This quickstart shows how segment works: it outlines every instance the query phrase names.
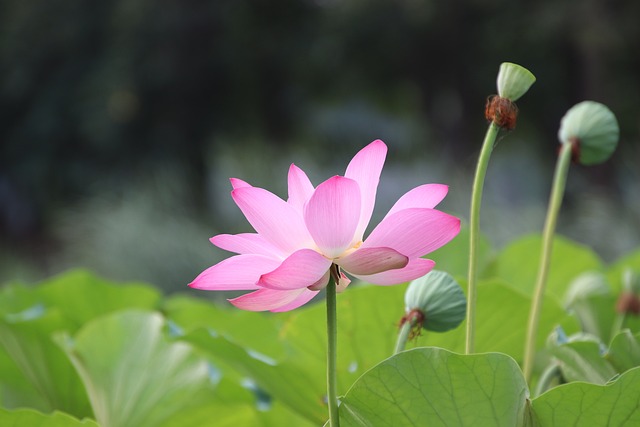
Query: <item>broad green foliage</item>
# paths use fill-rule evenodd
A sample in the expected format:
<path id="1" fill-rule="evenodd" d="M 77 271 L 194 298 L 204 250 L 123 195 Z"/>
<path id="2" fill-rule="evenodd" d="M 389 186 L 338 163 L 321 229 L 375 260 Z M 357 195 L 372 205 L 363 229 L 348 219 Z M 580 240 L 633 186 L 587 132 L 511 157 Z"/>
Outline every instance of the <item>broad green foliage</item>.
<path id="1" fill-rule="evenodd" d="M 469 259 L 469 226 L 463 226 L 457 236 L 446 245 L 429 254 L 428 258 L 433 259 L 436 263 L 436 270 L 445 271 L 453 276 L 457 278 L 466 278 Z M 481 276 L 484 270 L 489 266 L 492 255 L 492 250 L 490 245 L 485 236 L 480 235 L 478 246 L 479 259 L 478 262 L 478 269 Z"/>
<path id="2" fill-rule="evenodd" d="M 616 372 L 614 368 L 601 355 L 601 349 L 599 343 L 591 341 L 578 341 L 564 344 L 556 347 L 552 347 L 550 351 L 553 356 L 560 362 L 563 376 L 566 381 L 584 381 L 599 384 L 605 384 L 615 376 Z"/>
<path id="3" fill-rule="evenodd" d="M 575 426 L 604 427 L 631 426 L 640 425 L 640 386 L 640 368 L 634 368 L 609 385 L 603 386 L 578 382 L 560 386 L 553 389 L 537 398 L 533 402 L 535 426 Z"/>
<path id="4" fill-rule="evenodd" d="M 607 273 L 607 277 L 610 284 L 615 291 L 618 291 L 622 289 L 622 280 L 624 271 L 629 268 L 640 274 L 640 250 L 636 250 L 622 257 L 611 266 Z"/>
<path id="5" fill-rule="evenodd" d="M 0 426 L 27 425 L 123 427 L 133 426 L 186 427 L 214 426 L 307 427 L 322 425 L 326 420 L 326 312 L 324 304 L 312 304 L 290 313 L 257 313 L 241 311 L 198 298 L 178 295 L 164 297 L 151 286 L 140 284 L 115 284 L 84 271 L 72 271 L 35 286 L 12 284 L 0 288 L 0 407 Z M 338 391 L 343 397 L 340 413 L 345 426 L 500 425 L 558 426 L 563 425 L 635 425 L 640 397 L 640 318 L 629 313 L 624 319 L 613 311 L 625 268 L 640 270 L 640 252 L 634 252 L 607 268 L 590 250 L 562 238 L 556 240 L 547 297 L 544 301 L 537 345 L 538 354 L 533 386 L 545 366 L 559 366 L 564 380 L 577 381 L 554 387 L 532 401 L 518 364 L 523 356 L 525 330 L 541 239 L 527 236 L 511 244 L 489 262 L 491 250 L 485 242 L 478 291 L 476 350 L 483 354 L 459 355 L 464 349 L 464 325 L 445 333 L 424 332 L 408 344 L 414 348 L 391 357 L 403 314 L 406 285 L 375 287 L 355 282 L 338 297 Z M 439 269 L 448 269 L 464 283 L 468 245 L 465 236 L 433 254 Z M 562 305 L 571 282 L 585 271 L 601 271 L 606 279 L 602 293 L 574 296 L 569 308 Z M 548 385 L 558 385 L 557 376 Z"/>
<path id="6" fill-rule="evenodd" d="M 346 395 L 341 406 L 341 425 L 348 426 L 435 426 L 512 426 L 522 425 L 528 394 L 527 386 L 515 361 L 506 355 L 499 353 L 464 356 L 436 348 L 420 348 L 401 353 L 379 364 L 356 382 Z"/>
<path id="7" fill-rule="evenodd" d="M 93 415 L 84 389 L 74 368 L 60 349 L 51 341 L 50 337 L 55 331 L 71 327 L 68 321 L 57 307 L 48 310 L 42 309 L 36 315 L 18 319 L 9 315 L 0 320 L 0 342 L 23 376 L 32 386 L 37 393 L 34 400 L 37 403 L 44 401 L 43 405 L 33 405 L 44 411 L 50 411 L 56 409 L 64 411 L 79 417 L 87 417 Z M 14 402 L 21 405 L 27 404 L 28 400 L 24 402 Z"/>
<path id="8" fill-rule="evenodd" d="M 65 333 L 56 336 L 56 340 L 73 363 L 83 380 L 98 422 L 103 426 L 120 427 L 129 426 L 145 427 L 160 426 L 177 411 L 189 406 L 206 394 L 209 379 L 207 361 L 196 356 L 191 348 L 183 343 L 167 343 L 162 334 L 163 320 L 159 314 L 135 311 L 127 311 L 113 314 L 93 320 L 72 337 Z"/>
<path id="9" fill-rule="evenodd" d="M 610 340 L 612 331 L 616 316 L 614 309 L 617 297 L 613 295 L 594 295 L 583 298 L 577 300 L 572 303 L 570 308 L 578 319 L 584 332 L 591 334 L 600 338 L 604 343 Z"/>
<path id="10" fill-rule="evenodd" d="M 0 408 L 0 424 L 4 427 L 94 427 L 100 427 L 92 420 L 86 419 L 78 420 L 62 412 L 55 412 L 51 414 L 44 414 L 31 409 L 27 409 L 7 410 Z"/>
<path id="11" fill-rule="evenodd" d="M 528 310 L 531 302 L 531 298 L 500 281 L 482 281 L 478 287 L 478 298 L 477 315 L 480 320 L 476 326 L 476 348 L 478 352 L 504 352 L 518 361 L 522 359 L 524 350 L 523 339 L 523 332 L 526 328 Z M 545 306 L 542 316 L 540 326 L 541 330 L 550 333 L 554 327 L 560 324 L 567 330 L 572 332 L 578 329 L 575 319 L 568 317 L 556 301 L 551 298 L 546 298 L 544 302 Z M 464 352 L 464 325 L 455 330 L 445 334 L 425 333 L 423 337 L 417 340 L 416 344 L 442 347 L 453 351 Z M 539 347 L 543 347 L 546 339 L 546 335 L 540 334 L 538 341 Z"/>
<path id="12" fill-rule="evenodd" d="M 599 270 L 603 268 L 602 262 L 594 252 L 585 247 L 557 236 L 554 241 L 549 275 L 546 290 L 546 294 L 557 298 L 562 301 L 571 281 L 581 273 L 586 271 Z M 532 294 L 537 273 L 542 244 L 540 236 L 530 235 L 510 243 L 497 257 L 495 269 L 495 274 L 520 291 L 528 295 Z"/>
<path id="13" fill-rule="evenodd" d="M 623 372 L 638 366 L 640 366 L 640 333 L 632 334 L 629 330 L 625 330 L 614 337 L 607 353 L 605 357 L 613 366 L 618 372 Z"/>

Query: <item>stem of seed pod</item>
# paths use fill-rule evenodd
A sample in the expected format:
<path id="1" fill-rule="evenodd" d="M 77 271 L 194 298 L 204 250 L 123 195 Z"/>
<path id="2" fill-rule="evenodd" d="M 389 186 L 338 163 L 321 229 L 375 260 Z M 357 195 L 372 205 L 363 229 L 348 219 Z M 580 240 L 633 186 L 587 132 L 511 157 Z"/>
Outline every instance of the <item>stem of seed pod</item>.
<path id="1" fill-rule="evenodd" d="M 469 268 L 468 273 L 468 289 L 467 296 L 468 300 L 466 318 L 467 322 L 466 331 L 466 354 L 474 353 L 475 345 L 475 309 L 477 297 L 476 289 L 478 262 L 478 250 L 479 232 L 480 226 L 479 221 L 483 187 L 486 173 L 491 153 L 500 128 L 495 122 L 491 122 L 487 131 L 479 157 L 474 180 L 472 192 L 470 216 Z"/>
<path id="2" fill-rule="evenodd" d="M 327 393 L 329 413 L 329 427 L 339 427 L 340 423 L 338 409 L 337 386 L 337 331 L 336 288 L 340 275 L 335 264 L 331 266 L 331 272 L 329 282 L 326 288 L 327 327 L 328 346 L 327 357 Z"/>
<path id="3" fill-rule="evenodd" d="M 535 346 L 539 321 L 552 252 L 552 245 L 559 211 L 564 193 L 573 146 L 577 141 L 562 144 L 556 167 L 543 235 L 542 247 L 540 261 L 528 323 L 528 328 L 525 340 L 525 350 L 523 368 L 525 379 L 529 381 L 532 373 L 535 356 Z"/>
<path id="4" fill-rule="evenodd" d="M 400 329 L 394 352 L 396 354 L 404 350 L 411 334 L 411 332 L 417 324 L 422 322 L 424 318 L 422 314 L 418 312 L 414 313 L 412 312 L 403 318 L 403 322 Z"/>

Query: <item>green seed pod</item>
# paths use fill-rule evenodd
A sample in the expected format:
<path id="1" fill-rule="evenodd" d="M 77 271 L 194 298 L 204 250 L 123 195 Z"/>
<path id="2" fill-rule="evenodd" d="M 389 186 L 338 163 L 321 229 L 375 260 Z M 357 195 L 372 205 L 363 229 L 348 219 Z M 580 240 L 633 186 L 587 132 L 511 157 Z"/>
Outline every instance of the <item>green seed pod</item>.
<path id="1" fill-rule="evenodd" d="M 497 84 L 498 94 L 500 97 L 515 101 L 526 93 L 536 80 L 535 76 L 530 71 L 523 67 L 513 63 L 506 62 L 501 64 L 497 79 Z"/>
<path id="2" fill-rule="evenodd" d="M 583 101 L 570 108 L 562 119 L 558 135 L 560 142 L 564 144 L 573 144 L 573 159 L 583 165 L 591 165 L 604 162 L 611 156 L 617 145 L 619 137 L 619 128 L 615 116 L 605 105 L 592 101 Z"/>
<path id="3" fill-rule="evenodd" d="M 422 327 L 427 330 L 438 332 L 443 332 L 455 328 L 464 320 L 466 313 L 466 298 L 459 284 L 447 273 L 435 270 L 420 278 L 412 281 L 406 291 L 405 298 L 406 312 L 408 313 L 414 310 L 419 310 L 423 315 L 423 322 Z"/>

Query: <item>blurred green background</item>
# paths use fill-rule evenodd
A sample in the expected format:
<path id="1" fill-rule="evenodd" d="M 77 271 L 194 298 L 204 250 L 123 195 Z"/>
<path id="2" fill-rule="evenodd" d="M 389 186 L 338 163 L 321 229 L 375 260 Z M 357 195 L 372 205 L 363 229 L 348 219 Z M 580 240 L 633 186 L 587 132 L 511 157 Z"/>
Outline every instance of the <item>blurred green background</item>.
<path id="1" fill-rule="evenodd" d="M 633 0 L 451 1 L 259 0 L 167 1 L 1 0 L 0 9 L 0 280 L 37 280 L 72 266 L 86 266 L 111 279 L 151 281 L 169 292 L 182 291 L 198 272 L 228 255 L 210 245 L 207 238 L 220 232 L 242 232 L 251 230 L 229 196 L 228 177 L 236 176 L 286 197 L 286 172 L 291 161 L 306 170 L 315 184 L 334 174 L 342 174 L 351 155 L 376 137 L 385 140 L 390 150 L 380 185 L 375 222 L 405 190 L 426 182 L 449 183 L 451 192 L 441 208 L 467 218 L 473 169 L 486 127 L 483 111 L 486 97 L 494 92 L 499 63 L 510 60 L 529 68 L 539 80 L 519 102 L 520 116 L 516 130 L 500 139 L 489 167 L 481 226 L 497 249 L 517 234 L 541 231 L 557 148 L 559 118 L 574 104 L 588 98 L 607 104 L 619 118 L 622 142 L 612 160 L 598 167 L 572 166 L 558 231 L 592 247 L 606 260 L 611 260 L 640 243 L 639 148 L 640 114 L 640 2 Z"/>

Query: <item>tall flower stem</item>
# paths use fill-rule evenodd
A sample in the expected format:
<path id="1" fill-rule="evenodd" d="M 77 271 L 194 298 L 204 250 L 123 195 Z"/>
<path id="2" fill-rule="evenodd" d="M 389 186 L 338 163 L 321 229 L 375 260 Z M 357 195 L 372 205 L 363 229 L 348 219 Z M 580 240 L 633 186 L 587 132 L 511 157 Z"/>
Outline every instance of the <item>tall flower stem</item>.
<path id="1" fill-rule="evenodd" d="M 327 357 L 327 392 L 329 412 L 329 427 L 339 427 L 340 423 L 339 419 L 337 393 L 337 334 L 336 285 L 339 278 L 339 273 L 335 264 L 331 268 L 331 272 L 329 282 L 326 288 L 327 327 L 328 346 Z"/>
<path id="2" fill-rule="evenodd" d="M 523 369 L 525 377 L 529 382 L 532 373 L 534 361 L 537 332 L 549 269 L 552 252 L 552 246 L 559 210 L 561 205 L 564 192 L 571 158 L 573 142 L 561 144 L 561 148 L 554 176 L 552 188 L 543 235 L 542 247 L 539 267 L 528 323 L 528 327 L 525 344 L 525 349 Z"/>
<path id="3" fill-rule="evenodd" d="M 495 122 L 492 122 L 487 131 L 479 157 L 476 170 L 472 191 L 470 218 L 469 266 L 468 277 L 468 289 L 467 296 L 468 300 L 466 317 L 467 321 L 466 334 L 466 354 L 474 353 L 475 343 L 475 309 L 477 297 L 476 284 L 477 280 L 478 258 L 478 245 L 480 224 L 479 223 L 481 202 L 485 177 L 489 161 L 494 144 L 500 128 Z"/>

